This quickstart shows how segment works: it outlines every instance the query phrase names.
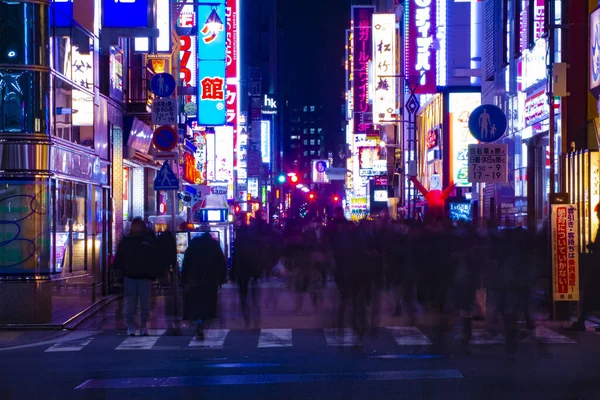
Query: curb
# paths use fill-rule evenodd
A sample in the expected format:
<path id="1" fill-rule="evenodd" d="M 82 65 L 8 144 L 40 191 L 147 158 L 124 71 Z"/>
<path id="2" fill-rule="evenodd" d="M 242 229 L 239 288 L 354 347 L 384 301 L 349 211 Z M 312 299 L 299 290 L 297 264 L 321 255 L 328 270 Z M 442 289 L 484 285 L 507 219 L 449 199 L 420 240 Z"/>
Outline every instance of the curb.
<path id="1" fill-rule="evenodd" d="M 69 319 L 61 324 L 0 324 L 0 330 L 53 330 L 58 331 L 63 330 L 67 330 L 71 331 L 75 329 L 94 314 L 109 304 L 121 297 L 120 294 L 105 297 L 92 304 Z"/>

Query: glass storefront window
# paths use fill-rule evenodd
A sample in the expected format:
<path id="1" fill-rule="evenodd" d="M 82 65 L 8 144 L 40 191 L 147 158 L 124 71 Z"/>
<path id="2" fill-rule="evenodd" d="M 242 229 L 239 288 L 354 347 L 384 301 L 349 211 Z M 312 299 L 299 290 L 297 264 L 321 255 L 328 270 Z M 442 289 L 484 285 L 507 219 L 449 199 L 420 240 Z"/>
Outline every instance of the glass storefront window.
<path id="1" fill-rule="evenodd" d="M 87 198 L 87 185 L 84 184 L 74 183 L 73 188 L 72 217 L 73 247 L 72 268 L 72 272 L 79 272 L 87 270 L 87 250 L 86 245 L 87 229 L 86 218 L 88 201 Z"/>
<path id="2" fill-rule="evenodd" d="M 25 2 L 16 2 L 0 1 L 0 50 L 0 64 L 37 65 L 45 66 L 49 64 L 49 54 L 46 44 L 49 40 L 50 30 L 48 22 L 48 4 Z"/>
<path id="3" fill-rule="evenodd" d="M 49 186 L 48 182 L 36 181 L 17 181 L 8 180 L 0 182 L 0 255 L 0 275 L 18 275 L 29 274 L 33 275 L 48 274 L 50 257 Z"/>
<path id="4" fill-rule="evenodd" d="M 61 79 L 55 77 L 54 82 L 54 92 L 55 130 L 54 134 L 58 137 L 69 141 L 73 141 L 72 124 L 72 94 L 73 90 L 72 85 Z"/>
<path id="5" fill-rule="evenodd" d="M 47 112 L 49 108 L 49 77 L 47 73 L 34 71 L 24 71 L 0 69 L 0 87 L 2 91 L 0 97 L 0 132 L 13 133 L 48 133 L 48 117 Z M 35 102 L 30 99 L 37 99 Z"/>

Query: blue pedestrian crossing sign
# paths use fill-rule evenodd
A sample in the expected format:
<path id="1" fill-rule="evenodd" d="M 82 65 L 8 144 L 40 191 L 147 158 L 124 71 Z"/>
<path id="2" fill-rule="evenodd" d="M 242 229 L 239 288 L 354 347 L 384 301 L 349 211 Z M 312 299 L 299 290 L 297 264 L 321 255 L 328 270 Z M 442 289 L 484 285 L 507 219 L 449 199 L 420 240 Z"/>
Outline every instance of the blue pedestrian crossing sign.
<path id="1" fill-rule="evenodd" d="M 171 96 L 174 92 L 176 85 L 175 79 L 171 74 L 167 73 L 160 73 L 153 76 L 151 80 L 151 89 L 154 94 L 159 97 L 167 97 Z"/>
<path id="2" fill-rule="evenodd" d="M 162 166 L 155 179 L 154 180 L 154 190 L 158 191 L 179 190 L 179 184 L 178 180 L 170 166 L 168 162 L 169 161 L 165 161 Z"/>
<path id="3" fill-rule="evenodd" d="M 507 127 L 507 118 L 504 112 L 498 107 L 494 105 L 486 104 L 476 108 L 471 112 L 468 123 L 469 130 L 474 138 L 481 142 L 490 143 L 494 142 L 502 138 L 506 131 Z"/>

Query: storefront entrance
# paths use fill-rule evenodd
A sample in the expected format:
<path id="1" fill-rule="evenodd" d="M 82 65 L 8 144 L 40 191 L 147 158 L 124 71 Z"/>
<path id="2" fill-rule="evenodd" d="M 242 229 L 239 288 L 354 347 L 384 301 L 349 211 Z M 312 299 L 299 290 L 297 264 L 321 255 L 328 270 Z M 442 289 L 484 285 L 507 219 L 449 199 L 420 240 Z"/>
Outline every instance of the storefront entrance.
<path id="1" fill-rule="evenodd" d="M 529 231 L 537 232 L 543 229 L 548 220 L 549 207 L 550 175 L 549 140 L 547 132 L 525 140 L 527 147 L 527 227 Z"/>

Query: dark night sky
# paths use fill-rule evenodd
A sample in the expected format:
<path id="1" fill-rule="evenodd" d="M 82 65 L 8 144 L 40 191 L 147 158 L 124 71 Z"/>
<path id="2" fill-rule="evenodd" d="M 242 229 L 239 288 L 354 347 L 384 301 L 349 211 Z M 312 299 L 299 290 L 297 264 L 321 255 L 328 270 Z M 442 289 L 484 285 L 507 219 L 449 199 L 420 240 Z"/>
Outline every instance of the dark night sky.
<path id="1" fill-rule="evenodd" d="M 286 98 L 291 101 L 294 97 L 301 101 L 308 96 L 316 96 L 312 104 L 325 106 L 325 126 L 327 150 L 332 150 L 341 125 L 341 106 L 343 102 L 343 95 L 345 75 L 343 64 L 345 40 L 345 31 L 349 26 L 350 0 L 279 0 L 279 10 L 281 26 L 284 32 L 285 52 L 284 72 L 286 79 Z"/>

